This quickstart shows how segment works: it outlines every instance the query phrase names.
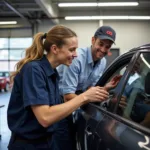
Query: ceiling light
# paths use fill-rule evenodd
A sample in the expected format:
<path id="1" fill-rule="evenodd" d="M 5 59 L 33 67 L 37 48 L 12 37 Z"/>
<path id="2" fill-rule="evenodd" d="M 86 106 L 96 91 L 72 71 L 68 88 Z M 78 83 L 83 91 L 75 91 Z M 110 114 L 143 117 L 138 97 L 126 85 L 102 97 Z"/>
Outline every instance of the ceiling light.
<path id="1" fill-rule="evenodd" d="M 91 16 L 91 19 L 94 20 L 124 20 L 128 19 L 128 16 Z"/>
<path id="2" fill-rule="evenodd" d="M 107 6 L 138 6 L 138 2 L 114 2 L 108 3 L 110 2 L 106 3 L 98 3 L 99 8 L 100 7 Z"/>
<path id="3" fill-rule="evenodd" d="M 78 16 L 70 17 L 72 16 L 67 16 L 66 15 L 65 20 L 91 20 L 92 15 L 91 17 L 89 16 Z"/>
<path id="4" fill-rule="evenodd" d="M 0 25 L 13 24 L 17 24 L 17 21 L 0 21 Z"/>
<path id="5" fill-rule="evenodd" d="M 150 16 L 130 16 L 127 18 L 134 20 L 150 20 Z"/>
<path id="6" fill-rule="evenodd" d="M 100 3 L 59 3 L 58 6 L 61 7 L 94 7 L 99 6 L 99 7 L 114 6 L 138 6 L 139 3 L 137 2 L 108 2 L 106 3 L 102 2 Z"/>
<path id="7" fill-rule="evenodd" d="M 61 7 L 91 7 L 98 6 L 98 3 L 59 3 L 58 6 Z"/>
<path id="8" fill-rule="evenodd" d="M 65 20 L 150 20 L 150 16 L 67 16 L 66 15 Z"/>

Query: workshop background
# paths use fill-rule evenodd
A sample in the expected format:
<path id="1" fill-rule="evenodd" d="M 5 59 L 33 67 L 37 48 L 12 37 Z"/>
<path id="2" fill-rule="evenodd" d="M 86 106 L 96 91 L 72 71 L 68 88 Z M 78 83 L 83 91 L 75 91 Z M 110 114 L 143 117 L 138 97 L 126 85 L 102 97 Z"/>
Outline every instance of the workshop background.
<path id="1" fill-rule="evenodd" d="M 78 36 L 79 43 L 79 47 L 90 46 L 91 42 L 91 38 L 98 27 L 104 25 L 108 25 L 115 29 L 117 34 L 116 39 L 116 45 L 113 45 L 112 52 L 116 54 L 108 57 L 109 63 L 117 56 L 126 52 L 130 49 L 150 42 L 150 0 L 24 0 L 26 1 L 18 0 L 0 0 L 0 77 L 4 74 L 8 77 L 8 73 L 14 71 L 14 67 L 17 62 L 24 56 L 24 51 L 32 42 L 32 37 L 38 32 L 47 32 L 50 28 L 56 24 L 61 24 L 67 26 L 76 32 Z M 1 137 L 0 142 L 0 150 L 6 150 L 7 146 L 10 136 L 10 132 L 8 128 L 7 123 L 6 113 L 11 90 L 5 89 L 7 90 L 1 90 L 0 95 L 0 133 Z M 106 2 L 111 2 L 112 6 L 108 6 Z M 126 2 L 123 6 L 118 2 Z M 113 2 L 119 6 L 114 6 Z M 8 87 L 11 88 L 11 85 Z M 76 5 L 72 4 L 75 3 Z"/>

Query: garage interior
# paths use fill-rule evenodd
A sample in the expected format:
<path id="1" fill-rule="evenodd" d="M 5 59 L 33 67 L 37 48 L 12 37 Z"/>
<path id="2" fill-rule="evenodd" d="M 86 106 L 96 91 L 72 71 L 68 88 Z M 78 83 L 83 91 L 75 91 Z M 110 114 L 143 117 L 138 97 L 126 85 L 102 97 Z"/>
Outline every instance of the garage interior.
<path id="1" fill-rule="evenodd" d="M 150 43 L 150 0 L 28 0 L 24 1 L 20 0 L 0 0 L 0 73 L 6 72 L 7 73 L 13 72 L 15 68 L 15 64 L 22 58 L 24 57 L 24 52 L 26 48 L 30 46 L 32 42 L 32 38 L 37 32 L 41 32 L 45 33 L 52 27 L 57 24 L 61 24 L 66 26 L 70 28 L 76 32 L 78 36 L 79 46 L 80 47 L 90 46 L 91 42 L 91 38 L 98 27 L 105 25 L 110 26 L 115 29 L 117 34 L 116 39 L 116 45 L 113 45 L 112 49 L 112 53 L 116 53 L 115 57 L 107 56 L 111 63 L 116 57 L 116 56 L 120 55 L 135 47 L 149 43 Z M 0 133 L 1 137 L 0 142 L 0 150 L 6 150 L 9 140 L 10 136 L 10 132 L 8 128 L 6 115 L 9 99 L 11 92 L 11 87 L 9 91 L 1 90 L 0 95 Z M 117 5 L 119 6 L 108 6 L 107 2 L 114 3 L 120 3 L 127 2 L 123 6 Z M 104 2 L 107 4 L 103 6 Z M 73 6 L 73 3 L 77 5 Z"/>

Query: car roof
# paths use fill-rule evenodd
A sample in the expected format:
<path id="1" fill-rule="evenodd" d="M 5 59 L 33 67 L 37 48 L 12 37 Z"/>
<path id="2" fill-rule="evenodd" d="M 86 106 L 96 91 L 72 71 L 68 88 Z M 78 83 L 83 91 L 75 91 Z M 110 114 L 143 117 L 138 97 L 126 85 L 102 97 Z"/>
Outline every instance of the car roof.
<path id="1" fill-rule="evenodd" d="M 135 52 L 139 50 L 146 49 L 150 49 L 150 43 L 147 43 L 149 44 L 142 45 L 138 47 L 133 48 L 130 50 L 129 51 L 131 52 L 135 51 Z"/>

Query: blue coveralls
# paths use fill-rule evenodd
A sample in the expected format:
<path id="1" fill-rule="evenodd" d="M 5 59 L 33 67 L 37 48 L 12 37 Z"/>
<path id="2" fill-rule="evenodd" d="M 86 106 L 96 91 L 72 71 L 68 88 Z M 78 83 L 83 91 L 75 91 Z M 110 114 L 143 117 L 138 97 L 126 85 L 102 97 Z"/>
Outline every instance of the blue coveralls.
<path id="1" fill-rule="evenodd" d="M 52 68 L 46 56 L 42 56 L 44 57 L 40 60 L 33 61 L 24 65 L 20 72 L 16 76 L 14 80 L 14 84 L 11 95 L 7 113 L 9 130 L 10 128 L 12 135 L 8 147 L 9 150 L 47 150 L 45 149 L 52 150 L 72 150 L 71 142 L 69 137 L 68 124 L 67 119 L 64 119 L 46 128 L 43 127 L 37 120 L 34 114 L 31 109 L 31 106 L 38 105 L 50 105 L 48 106 L 56 105 L 62 103 L 61 98 L 59 94 L 58 82 L 59 78 L 56 69 Z"/>

